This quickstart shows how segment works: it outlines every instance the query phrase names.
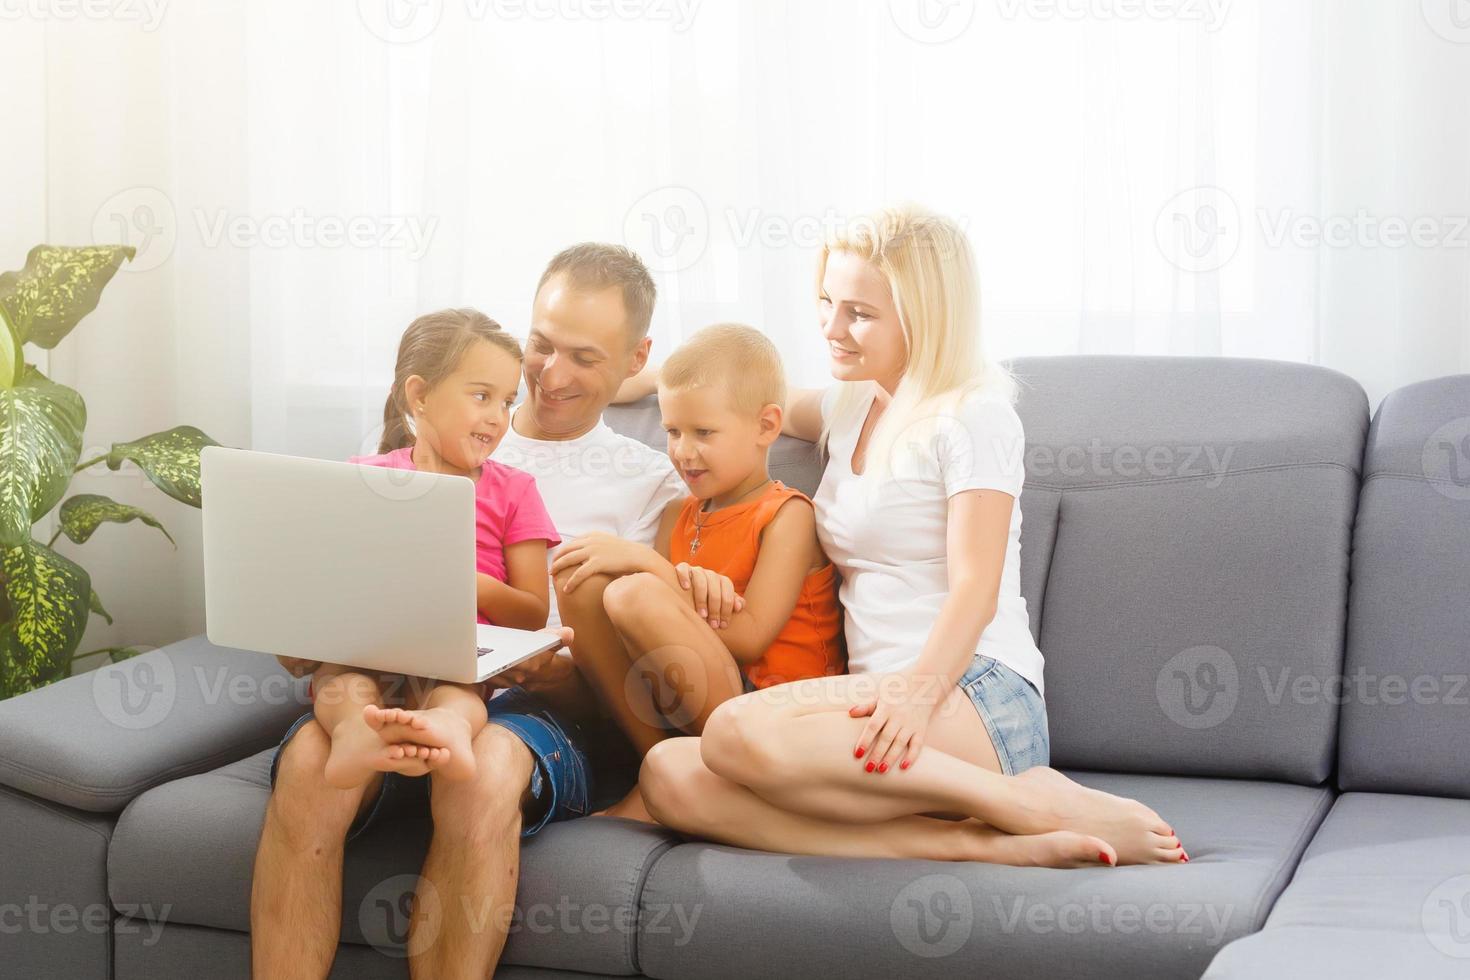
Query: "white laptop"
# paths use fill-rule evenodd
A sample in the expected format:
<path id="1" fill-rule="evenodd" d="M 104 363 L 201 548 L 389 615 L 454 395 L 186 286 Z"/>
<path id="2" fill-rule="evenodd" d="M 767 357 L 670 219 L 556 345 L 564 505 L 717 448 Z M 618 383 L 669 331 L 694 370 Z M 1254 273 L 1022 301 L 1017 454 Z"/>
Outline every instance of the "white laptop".
<path id="1" fill-rule="evenodd" d="M 479 682 L 560 644 L 554 634 L 476 624 L 475 485 L 465 477 L 303 458 L 210 445 L 200 454 L 207 634 L 210 641 L 221 646 L 466 683 Z"/>

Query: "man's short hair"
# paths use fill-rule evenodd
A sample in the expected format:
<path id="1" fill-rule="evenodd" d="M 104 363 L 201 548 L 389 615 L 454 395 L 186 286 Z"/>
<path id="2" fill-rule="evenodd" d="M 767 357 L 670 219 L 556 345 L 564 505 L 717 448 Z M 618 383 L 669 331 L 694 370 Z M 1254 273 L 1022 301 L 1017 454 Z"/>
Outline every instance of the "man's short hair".
<path id="1" fill-rule="evenodd" d="M 739 324 L 717 324 L 700 330 L 671 354 L 659 370 L 659 385 L 675 392 L 701 387 L 717 387 L 726 393 L 731 408 L 738 413 L 754 416 L 769 403 L 785 408 L 786 386 L 784 370 L 779 353 L 771 340 L 753 327 Z"/>
<path id="2" fill-rule="evenodd" d="M 621 290 L 629 334 L 629 347 L 633 346 L 647 336 L 656 297 L 656 286 L 647 268 L 635 252 L 623 246 L 603 243 L 587 242 L 571 246 L 558 253 L 545 268 L 537 286 L 537 294 L 555 276 L 564 275 L 569 286 L 577 291 L 597 291 L 615 286 Z"/>

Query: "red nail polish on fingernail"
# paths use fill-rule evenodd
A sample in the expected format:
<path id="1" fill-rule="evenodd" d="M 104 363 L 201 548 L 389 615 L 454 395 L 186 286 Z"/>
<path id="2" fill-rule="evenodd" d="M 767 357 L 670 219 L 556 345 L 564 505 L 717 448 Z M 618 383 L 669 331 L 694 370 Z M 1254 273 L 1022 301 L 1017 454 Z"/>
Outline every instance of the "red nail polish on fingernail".
<path id="1" fill-rule="evenodd" d="M 1186 852 L 1182 857 L 1182 862 L 1187 864 L 1190 860 Z"/>
<path id="2" fill-rule="evenodd" d="M 875 764 L 871 761 L 867 763 L 865 768 L 867 772 L 873 772 L 875 768 Z"/>
<path id="3" fill-rule="evenodd" d="M 906 770 L 910 764 L 909 760 L 903 760 L 900 764 L 900 769 Z"/>
<path id="4" fill-rule="evenodd" d="M 861 758 L 865 753 L 865 748 L 860 746 L 854 749 L 854 756 L 857 758 Z"/>
<path id="5" fill-rule="evenodd" d="M 1099 852 L 1099 860 L 1103 863 L 1111 866 L 1111 862 L 1106 852 Z"/>
<path id="6" fill-rule="evenodd" d="M 888 767 L 887 763 L 883 763 L 878 766 L 878 772 L 883 773 L 887 771 Z"/>

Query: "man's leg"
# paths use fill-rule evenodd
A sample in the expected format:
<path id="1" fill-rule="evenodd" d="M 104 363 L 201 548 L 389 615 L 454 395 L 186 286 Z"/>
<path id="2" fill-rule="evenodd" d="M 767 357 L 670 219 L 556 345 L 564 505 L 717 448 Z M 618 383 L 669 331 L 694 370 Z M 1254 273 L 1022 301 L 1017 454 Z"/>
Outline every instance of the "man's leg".
<path id="1" fill-rule="evenodd" d="M 408 946 L 411 975 L 416 978 L 491 977 L 503 949 L 517 891 L 523 806 L 529 798 L 535 760 L 523 741 L 505 727 L 491 723 L 472 740 L 476 774 L 470 781 L 453 781 L 432 773 L 431 802 L 434 830 L 412 916 Z"/>
<path id="2" fill-rule="evenodd" d="M 335 789 L 324 782 L 324 772 L 332 741 L 315 720 L 307 722 L 282 749 L 256 855 L 251 897 L 252 974 L 258 978 L 319 978 L 327 976 L 338 945 L 341 919 L 343 853 L 346 835 L 358 813 L 370 806 L 377 796 L 384 775 L 375 772 L 367 782 L 352 789 Z"/>

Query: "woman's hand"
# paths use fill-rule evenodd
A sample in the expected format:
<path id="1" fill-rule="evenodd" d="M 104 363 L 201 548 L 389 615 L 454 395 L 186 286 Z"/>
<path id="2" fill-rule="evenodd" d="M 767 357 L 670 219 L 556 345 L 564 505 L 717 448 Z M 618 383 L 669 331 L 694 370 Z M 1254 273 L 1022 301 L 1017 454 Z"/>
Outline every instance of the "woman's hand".
<path id="1" fill-rule="evenodd" d="M 744 608 L 744 598 L 736 593 L 731 579 L 705 568 L 684 563 L 680 563 L 674 567 L 681 587 L 692 592 L 695 608 L 701 618 L 707 620 L 712 628 L 717 629 L 728 627 L 730 619 Z"/>
<path id="2" fill-rule="evenodd" d="M 645 545 L 627 541 L 614 535 L 603 532 L 594 532 L 576 538 L 560 547 L 549 570 L 553 578 L 565 569 L 576 568 L 564 584 L 563 592 L 571 594 L 589 575 L 600 574 L 616 576 L 647 570 L 650 556 L 657 554 Z"/>
<path id="3" fill-rule="evenodd" d="M 278 662 L 294 677 L 301 677 L 315 672 L 321 665 L 321 661 L 313 661 L 300 658 L 277 656 Z"/>
<path id="4" fill-rule="evenodd" d="M 916 761 L 922 749 L 927 728 L 933 714 L 948 692 L 941 691 L 942 679 L 936 675 L 916 675 L 896 673 L 876 677 L 878 688 L 874 698 L 849 708 L 851 718 L 869 718 L 854 748 L 854 755 L 868 772 L 884 773 L 894 766 L 906 770 Z"/>

